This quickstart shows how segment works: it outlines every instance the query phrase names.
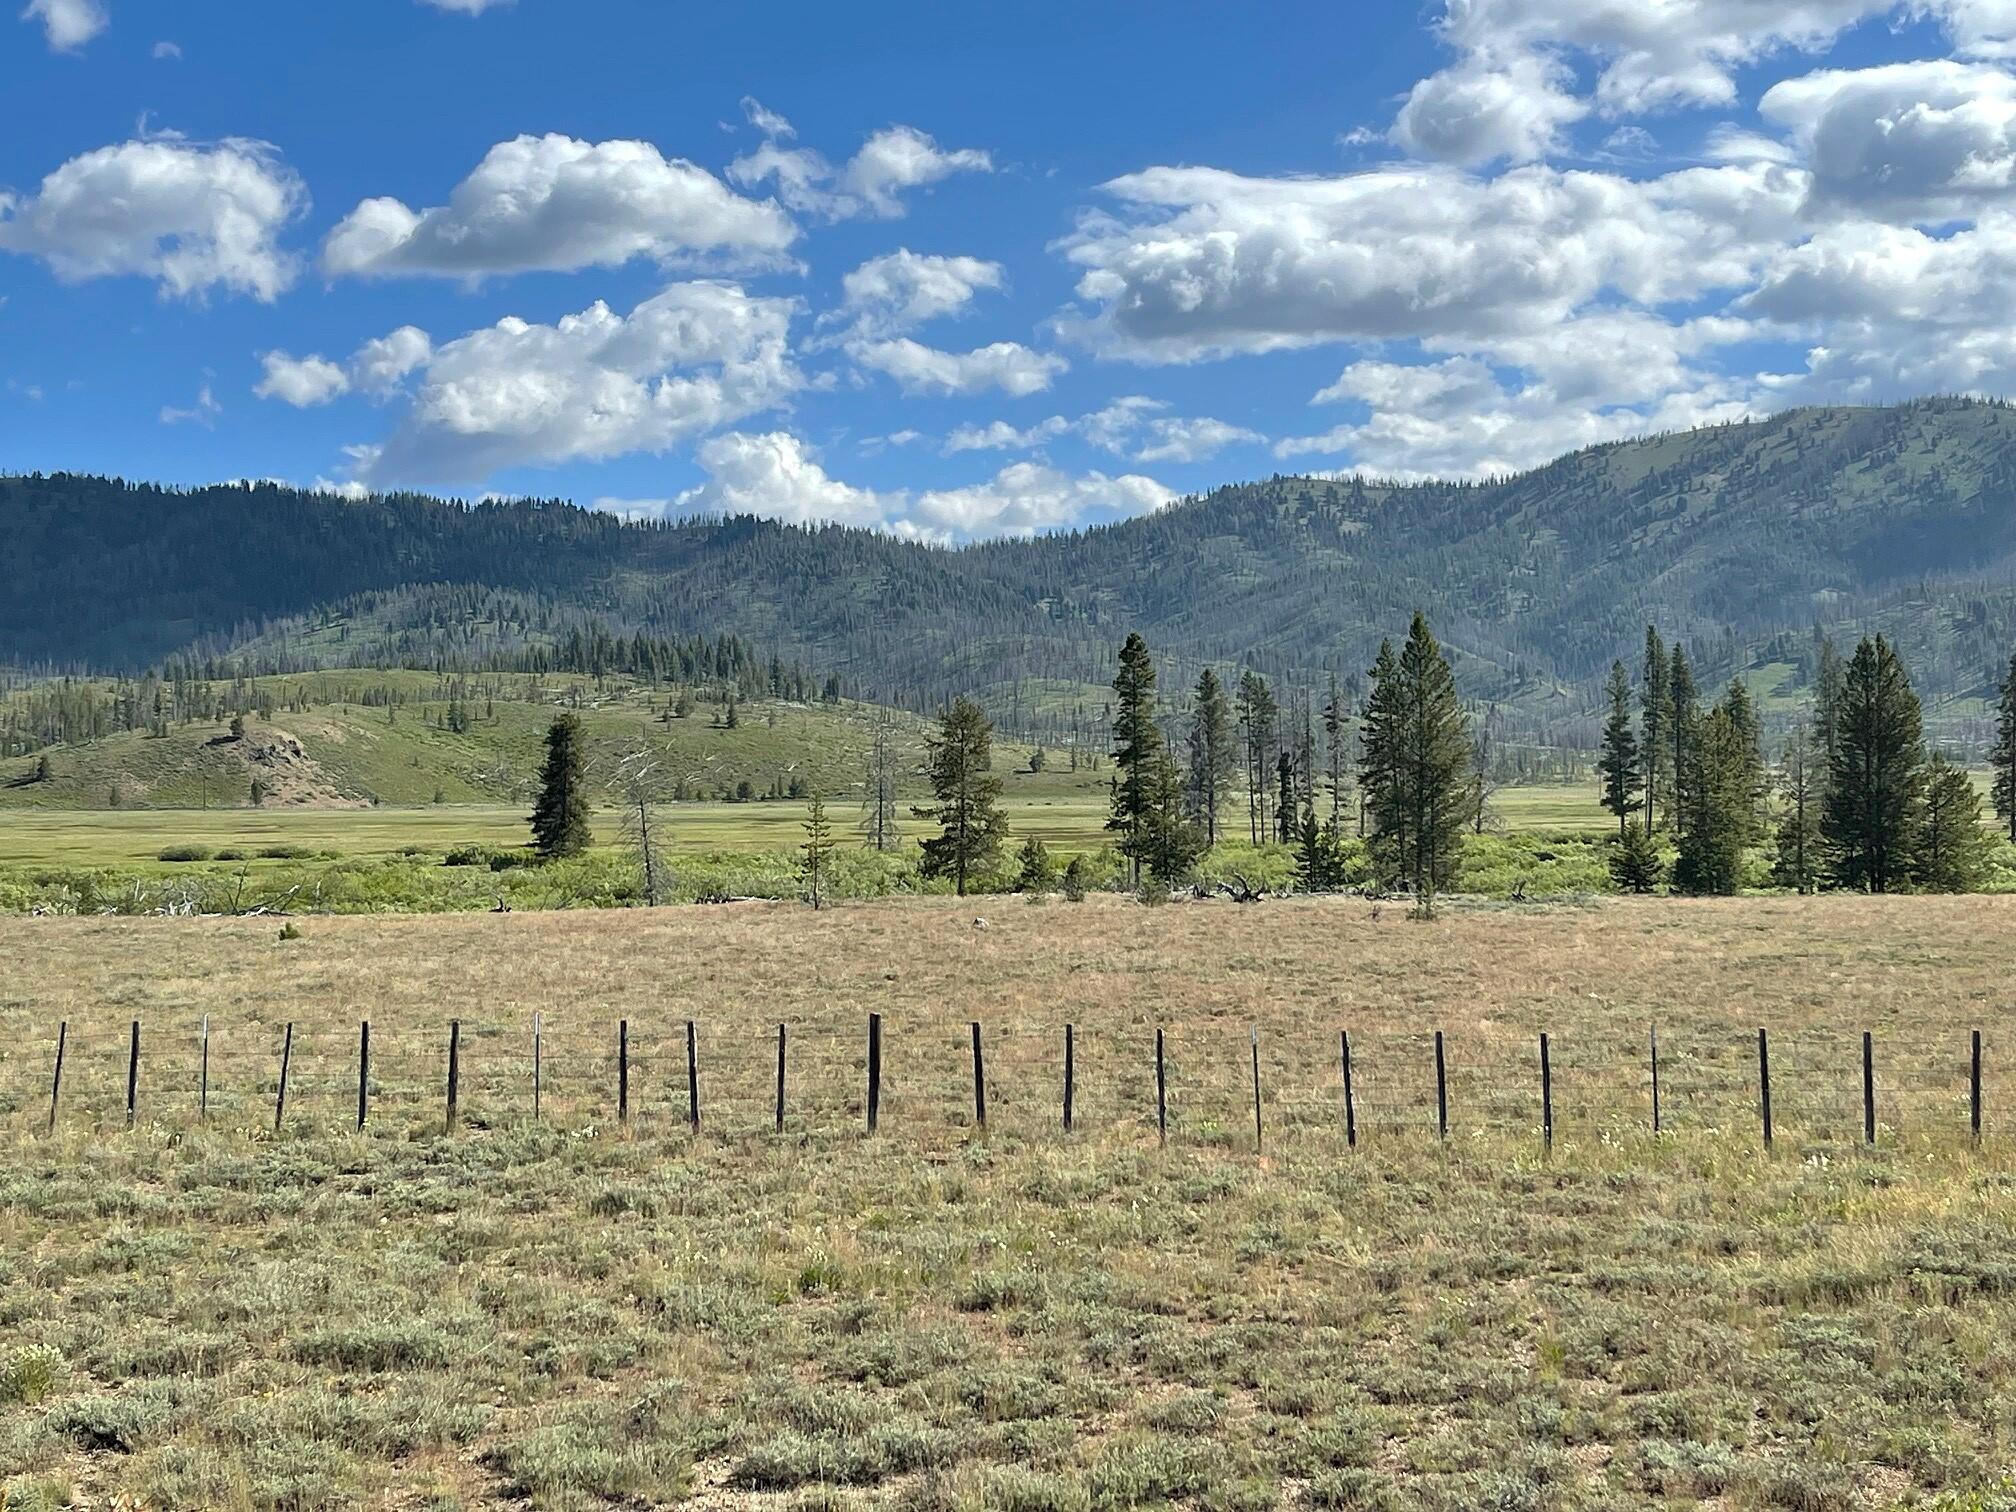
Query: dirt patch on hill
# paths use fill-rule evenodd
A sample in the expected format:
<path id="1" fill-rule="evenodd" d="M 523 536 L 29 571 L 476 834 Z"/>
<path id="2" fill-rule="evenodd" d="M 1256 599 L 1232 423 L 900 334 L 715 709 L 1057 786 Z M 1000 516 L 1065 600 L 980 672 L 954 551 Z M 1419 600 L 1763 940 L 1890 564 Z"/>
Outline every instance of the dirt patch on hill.
<path id="1" fill-rule="evenodd" d="M 265 805 L 326 808 L 360 808 L 368 806 L 364 800 L 341 791 L 329 774 L 310 756 L 298 737 L 288 731 L 268 728 L 251 731 L 226 743 L 226 748 L 246 769 L 248 784 L 259 783 Z"/>

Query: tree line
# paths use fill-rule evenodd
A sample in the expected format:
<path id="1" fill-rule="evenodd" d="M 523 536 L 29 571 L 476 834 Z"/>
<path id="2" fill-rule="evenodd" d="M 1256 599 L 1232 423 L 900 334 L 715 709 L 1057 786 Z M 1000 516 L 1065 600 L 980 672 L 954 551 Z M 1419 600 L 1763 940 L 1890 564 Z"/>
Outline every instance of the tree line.
<path id="1" fill-rule="evenodd" d="M 1749 852 L 1771 840 L 1777 852 L 1769 880 L 1804 894 L 1830 888 L 1882 893 L 1911 889 L 1960 893 L 1978 887 L 1988 864 L 1989 836 L 1983 827 L 1981 798 L 1965 768 L 1925 741 L 1921 702 L 1898 650 L 1881 635 L 1864 638 L 1846 662 L 1823 640 L 1814 675 L 1814 709 L 1786 738 L 1775 771 L 1766 765 L 1755 704 L 1740 677 L 1705 707 L 1684 645 L 1665 646 L 1657 627 L 1648 627 L 1638 677 L 1614 662 L 1606 687 L 1608 710 L 1598 764 L 1603 804 L 1620 826 L 1611 869 L 1620 887 L 1643 893 L 1665 884 L 1692 894 L 1732 894 L 1746 883 Z M 2016 840 L 2016 656 L 2000 686 L 1991 799 Z"/>

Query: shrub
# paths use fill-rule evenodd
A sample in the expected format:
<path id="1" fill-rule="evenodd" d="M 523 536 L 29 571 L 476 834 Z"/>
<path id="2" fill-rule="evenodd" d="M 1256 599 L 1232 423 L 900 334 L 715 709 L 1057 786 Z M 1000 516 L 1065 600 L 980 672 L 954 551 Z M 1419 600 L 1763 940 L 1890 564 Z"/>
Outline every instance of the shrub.
<path id="1" fill-rule="evenodd" d="M 228 847 L 219 849 L 214 858 L 219 861 L 239 862 L 248 859 L 248 853 L 245 849 L 238 847 Z"/>
<path id="2" fill-rule="evenodd" d="M 274 844 L 259 848 L 257 856 L 262 859 L 293 860 L 312 859 L 316 854 L 313 848 L 297 844 Z"/>
<path id="3" fill-rule="evenodd" d="M 157 853 L 157 859 L 163 862 L 176 863 L 205 862 L 213 859 L 213 851 L 208 847 L 196 844 L 182 844 L 166 847 Z"/>
<path id="4" fill-rule="evenodd" d="M 0 1403 L 31 1405 L 41 1402 L 52 1390 L 63 1363 L 63 1356 L 52 1347 L 37 1344 L 21 1346 L 9 1352 L 0 1368 Z"/>

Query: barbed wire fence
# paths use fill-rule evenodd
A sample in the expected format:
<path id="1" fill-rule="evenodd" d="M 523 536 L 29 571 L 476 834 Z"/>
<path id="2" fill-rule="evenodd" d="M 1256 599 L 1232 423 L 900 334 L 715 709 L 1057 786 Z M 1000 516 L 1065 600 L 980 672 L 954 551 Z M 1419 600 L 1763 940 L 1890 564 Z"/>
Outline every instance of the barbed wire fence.
<path id="1" fill-rule="evenodd" d="M 1811 1027 L 1772 1031 L 1723 1022 L 1599 1028 L 1564 1035 L 1292 1028 L 1218 1018 L 1100 1024 L 866 1018 L 802 1023 L 594 1021 L 538 1013 L 515 1023 L 479 1020 L 349 1026 L 131 1022 L 121 1030 L 53 1025 L 42 1062 L 17 1043 L 0 1094 L 0 1113 L 19 1130 L 211 1124 L 225 1127 L 486 1130 L 532 1120 L 571 1128 L 729 1136 L 902 1132 L 922 1139 L 992 1128 L 1033 1136 L 1118 1128 L 1152 1140 L 1268 1148 L 1313 1130 L 1343 1134 L 1348 1145 L 1395 1137 L 1453 1138 L 1476 1132 L 1529 1132 L 1542 1143 L 1612 1131 L 1713 1132 L 1759 1141 L 1886 1143 L 1907 1135 L 1980 1141 L 2013 1088 L 1976 1028 L 1934 1038 Z"/>

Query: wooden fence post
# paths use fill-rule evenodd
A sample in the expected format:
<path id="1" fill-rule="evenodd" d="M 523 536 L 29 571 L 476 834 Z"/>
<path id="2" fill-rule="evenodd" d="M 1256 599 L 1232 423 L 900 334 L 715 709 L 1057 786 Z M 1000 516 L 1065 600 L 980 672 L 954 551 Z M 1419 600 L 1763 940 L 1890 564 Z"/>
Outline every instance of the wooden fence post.
<path id="1" fill-rule="evenodd" d="M 1348 1030 L 1341 1030 L 1340 1036 L 1347 1142 L 1347 1147 L 1355 1149 L 1357 1138 L 1351 1052 Z"/>
<path id="2" fill-rule="evenodd" d="M 1652 1125 L 1655 1136 L 1662 1131 L 1662 1118 L 1658 1045 L 1656 1025 L 1650 1029 L 1650 1052 L 1652 1107 Z"/>
<path id="3" fill-rule="evenodd" d="M 1549 1036 L 1543 1031 L 1539 1037 L 1539 1052 L 1542 1088 L 1543 1114 L 1543 1145 L 1546 1151 L 1552 1153 L 1554 1127 L 1551 1064 Z"/>
<path id="4" fill-rule="evenodd" d="M 775 1130 L 781 1133 L 784 1126 L 787 1028 L 781 1021 L 778 1026 L 776 1075 Z"/>
<path id="5" fill-rule="evenodd" d="M 618 1102 L 619 1126 L 627 1129 L 628 1117 L 629 1063 L 627 1018 L 619 1022 L 618 1069 Z"/>
<path id="6" fill-rule="evenodd" d="M 370 1054 L 370 1022 L 366 1019 L 360 1021 L 360 1043 L 358 1072 L 356 1129 L 361 1133 L 365 1128 L 367 1119 Z"/>
<path id="7" fill-rule="evenodd" d="M 452 1019 L 449 1039 L 446 1098 L 446 1129 L 451 1133 L 457 1129 L 459 1121 L 459 1050 L 460 1030 L 459 1019 Z"/>
<path id="8" fill-rule="evenodd" d="M 1261 1081 L 1258 1051 L 1257 1024 L 1249 1024 L 1254 1113 L 1256 1136 L 1256 1153 L 1263 1149 L 1262 1102 Z"/>
<path id="9" fill-rule="evenodd" d="M 48 1125 L 48 1132 L 53 1135 L 57 1122 L 65 1054 L 67 1046 L 67 1020 L 59 1022 L 59 1036 L 56 1051 Z"/>
<path id="10" fill-rule="evenodd" d="M 987 1114 L 982 1025 L 977 1020 L 970 1023 L 972 1055 L 975 1117 L 978 1128 L 984 1132 L 987 1122 Z"/>
<path id="11" fill-rule="evenodd" d="M 1159 1025 L 1156 1031 L 1155 1056 L 1158 1126 L 1158 1133 L 1160 1144 L 1166 1147 L 1167 1131 L 1166 1077 L 1164 1051 L 1164 1031 Z"/>
<path id="12" fill-rule="evenodd" d="M 877 1132 L 881 1091 L 882 1049 L 882 1019 L 880 1013 L 871 1013 L 869 1017 L 867 1063 L 867 1128 L 871 1135 Z"/>
<path id="13" fill-rule="evenodd" d="M 207 1122 L 208 1090 L 208 1074 L 210 1054 L 210 1032 L 207 1015 L 203 1015 L 200 1025 L 199 1115 L 199 1122 Z"/>
<path id="14" fill-rule="evenodd" d="M 283 1120 L 291 1058 L 291 1045 L 294 1027 L 291 1020 L 286 1027 L 277 1093 L 274 1132 L 278 1134 Z"/>
<path id="15" fill-rule="evenodd" d="M 1864 1031 L 1862 1039 L 1863 1102 L 1865 1144 L 1873 1146 L 1876 1140 L 1875 1088 L 1873 1066 L 1873 1040 L 1871 1032 Z"/>
<path id="16" fill-rule="evenodd" d="M 129 1130 L 135 1127 L 137 1119 L 137 1095 L 141 1037 L 140 1020 L 132 1020 L 126 1096 L 126 1125 Z"/>
<path id="17" fill-rule="evenodd" d="M 1434 1037 L 1438 1123 L 1438 1136 L 1446 1141 L 1449 1129 L 1444 1031 L 1436 1030 Z"/>
<path id="18" fill-rule="evenodd" d="M 1063 1128 L 1068 1135 L 1073 1130 L 1074 1118 L 1075 1076 L 1075 1027 L 1067 1022 L 1064 1032 Z"/>
<path id="19" fill-rule="evenodd" d="M 1972 1141 L 1978 1148 L 1982 1135 L 1982 1032 L 1977 1028 L 1972 1031 L 1971 1040 L 1970 1103 L 1970 1124 Z"/>
<path id="20" fill-rule="evenodd" d="M 543 1014 L 536 1010 L 533 1017 L 533 1117 L 536 1122 L 540 1120 L 543 1085 Z"/>
<path id="21" fill-rule="evenodd" d="M 1767 1151 L 1772 1148 L 1774 1135 L 1767 1031 L 1761 1027 L 1758 1031 L 1758 1050 L 1760 1085 L 1760 1102 L 1764 1143 Z"/>
<path id="22" fill-rule="evenodd" d="M 686 1039 L 689 1103 L 689 1126 L 691 1134 L 698 1135 L 701 1125 L 697 1049 L 697 1023 L 689 1019 L 686 1024 Z"/>

